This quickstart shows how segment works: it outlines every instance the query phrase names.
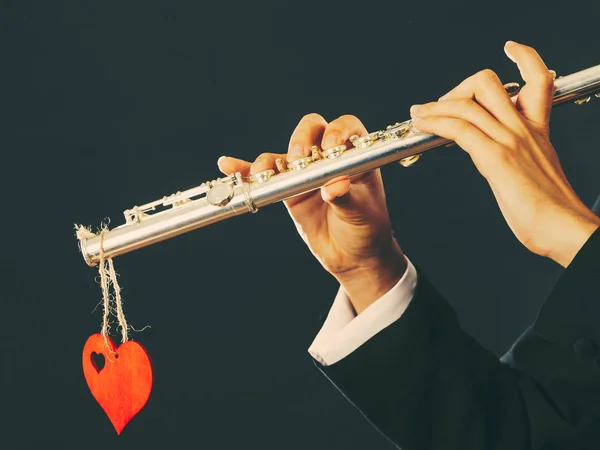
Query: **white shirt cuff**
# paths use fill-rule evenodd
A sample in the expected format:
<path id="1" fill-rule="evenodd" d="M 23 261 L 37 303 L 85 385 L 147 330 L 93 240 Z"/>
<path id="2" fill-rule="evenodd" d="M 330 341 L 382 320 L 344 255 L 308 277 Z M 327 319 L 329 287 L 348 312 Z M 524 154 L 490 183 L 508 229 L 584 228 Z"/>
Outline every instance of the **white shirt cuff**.
<path id="1" fill-rule="evenodd" d="M 379 332 L 400 318 L 406 309 L 413 297 L 417 281 L 417 273 L 415 268 L 407 257 L 407 270 L 397 284 L 386 293 L 357 316 L 351 303 L 345 291 L 340 287 L 326 320 L 324 324 L 308 350 L 312 357 L 325 366 L 332 365 L 347 356 Z"/>

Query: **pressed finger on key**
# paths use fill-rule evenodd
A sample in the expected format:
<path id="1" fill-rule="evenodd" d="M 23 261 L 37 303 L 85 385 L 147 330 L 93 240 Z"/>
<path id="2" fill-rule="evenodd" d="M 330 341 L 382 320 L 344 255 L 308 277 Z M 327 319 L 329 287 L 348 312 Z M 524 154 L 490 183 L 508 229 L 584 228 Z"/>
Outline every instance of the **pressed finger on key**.
<path id="1" fill-rule="evenodd" d="M 472 124 L 482 131 L 495 141 L 503 144 L 510 145 L 514 139 L 514 135 L 500 122 L 490 115 L 486 110 L 473 100 L 468 98 L 459 98 L 438 102 L 434 102 L 422 105 L 413 105 L 410 110 L 411 117 L 413 119 L 432 116 L 438 116 L 461 119 Z"/>
<path id="2" fill-rule="evenodd" d="M 516 108 L 512 102 L 499 78 L 493 71 L 487 69 L 481 71 L 465 80 L 447 94 L 440 98 L 440 101 L 462 98 L 469 98 L 474 100 L 490 113 L 495 118 L 514 131 L 522 131 L 524 127 L 519 114 Z"/>
<path id="3" fill-rule="evenodd" d="M 218 159 L 217 163 L 219 170 L 226 175 L 230 175 L 234 173 L 239 172 L 244 176 L 246 176 L 250 173 L 251 163 L 247 161 L 236 158 L 224 156 L 222 156 Z"/>
<path id="4" fill-rule="evenodd" d="M 482 131 L 471 123 L 461 119 L 439 116 L 429 116 L 414 119 L 413 124 L 416 129 L 420 131 L 437 135 L 456 142 L 461 148 L 469 154 L 482 175 L 487 178 L 489 167 L 497 168 L 502 160 L 499 156 L 507 148 L 499 144 L 494 141 Z"/>
<path id="5" fill-rule="evenodd" d="M 276 159 L 283 157 L 285 155 L 270 153 L 264 153 L 259 155 L 256 159 L 252 164 L 249 172 L 253 175 L 260 172 L 270 169 L 274 169 L 275 165 Z"/>
<path id="6" fill-rule="evenodd" d="M 288 148 L 287 161 L 291 162 L 302 157 L 307 156 L 311 154 L 311 147 L 319 142 L 327 125 L 327 123 L 321 115 L 314 113 L 305 116 L 301 119 L 291 136 Z"/>
<path id="7" fill-rule="evenodd" d="M 351 115 L 343 115 L 328 124 L 324 131 L 321 144 L 321 148 L 325 150 L 335 146 L 345 144 L 352 135 L 364 136 L 368 133 L 361 121 L 355 116 Z"/>

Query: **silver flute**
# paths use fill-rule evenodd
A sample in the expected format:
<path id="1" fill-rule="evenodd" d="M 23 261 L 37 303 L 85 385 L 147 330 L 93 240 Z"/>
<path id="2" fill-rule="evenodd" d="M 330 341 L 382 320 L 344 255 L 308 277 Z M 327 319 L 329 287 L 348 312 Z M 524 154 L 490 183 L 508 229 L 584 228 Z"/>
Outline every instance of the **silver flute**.
<path id="1" fill-rule="evenodd" d="M 318 189 L 334 178 L 341 176 L 352 176 L 373 170 L 386 164 L 398 161 L 404 166 L 410 166 L 419 158 L 420 154 L 428 150 L 450 144 L 449 140 L 430 134 L 420 133 L 413 129 L 410 120 L 389 126 L 384 130 L 374 132 L 362 137 L 354 136 L 350 138 L 351 148 L 341 145 L 322 150 L 312 147 L 312 154 L 287 164 L 277 160 L 277 172 L 271 169 L 245 177 L 239 173 L 203 183 L 198 186 L 124 211 L 125 223 L 100 235 L 79 239 L 80 249 L 86 262 L 91 266 L 99 262 L 101 253 L 108 259 L 247 212 L 255 213 L 261 207 Z M 594 95 L 600 98 L 600 64 L 555 80 L 554 106 L 572 101 L 578 104 L 585 103 Z M 519 89 L 518 83 L 508 83 L 505 87 L 515 102 Z"/>

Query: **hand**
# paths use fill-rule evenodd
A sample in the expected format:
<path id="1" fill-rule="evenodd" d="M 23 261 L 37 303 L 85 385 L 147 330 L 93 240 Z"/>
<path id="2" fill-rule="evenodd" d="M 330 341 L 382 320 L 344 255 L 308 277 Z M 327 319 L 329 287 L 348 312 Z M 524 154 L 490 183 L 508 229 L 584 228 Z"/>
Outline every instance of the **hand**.
<path id="1" fill-rule="evenodd" d="M 293 197 L 284 202 L 300 235 L 323 267 L 339 281 L 349 297 L 357 313 L 359 313 L 393 287 L 406 271 L 406 260 L 392 234 L 381 175 L 379 169 L 353 178 L 341 177 L 331 180 L 319 190 Z M 311 154 L 311 147 L 315 145 L 323 149 L 346 143 L 352 135 L 366 136 L 367 130 L 355 116 L 345 115 L 329 123 L 319 114 L 309 114 L 300 121 L 290 139 L 287 155 L 263 153 L 253 163 L 230 157 L 221 157 L 218 161 L 219 169 L 226 174 L 240 172 L 245 175 L 276 168 L 276 158 L 291 161 Z"/>
<path id="2" fill-rule="evenodd" d="M 553 78 L 535 49 L 509 41 L 505 47 L 505 52 L 517 65 L 526 84 L 520 91 L 516 105 L 512 102 L 495 73 L 487 69 L 467 79 L 437 102 L 412 107 L 413 127 L 420 131 L 435 134 L 454 141 L 470 155 L 478 170 L 487 180 L 509 226 L 519 241 L 536 254 L 549 257 L 564 267 L 568 265 L 593 232 L 600 226 L 600 219 L 582 203 L 565 177 L 555 150 L 549 140 L 549 120 L 554 90 Z"/>

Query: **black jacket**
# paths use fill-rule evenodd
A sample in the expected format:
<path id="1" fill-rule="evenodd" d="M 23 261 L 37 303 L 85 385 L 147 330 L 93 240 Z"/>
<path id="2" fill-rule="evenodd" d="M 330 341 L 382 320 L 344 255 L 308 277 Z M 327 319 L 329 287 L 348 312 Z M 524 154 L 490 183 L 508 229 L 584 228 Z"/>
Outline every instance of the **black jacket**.
<path id="1" fill-rule="evenodd" d="M 500 360 L 460 329 L 454 312 L 417 267 L 418 280 L 414 298 L 400 319 L 380 332 L 344 359 L 328 367 L 315 364 L 373 425 L 402 450 L 526 450 L 600 450 L 600 228 L 590 238 L 564 272 L 533 323 Z"/>

